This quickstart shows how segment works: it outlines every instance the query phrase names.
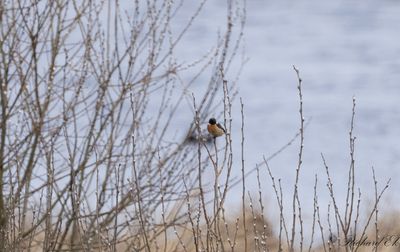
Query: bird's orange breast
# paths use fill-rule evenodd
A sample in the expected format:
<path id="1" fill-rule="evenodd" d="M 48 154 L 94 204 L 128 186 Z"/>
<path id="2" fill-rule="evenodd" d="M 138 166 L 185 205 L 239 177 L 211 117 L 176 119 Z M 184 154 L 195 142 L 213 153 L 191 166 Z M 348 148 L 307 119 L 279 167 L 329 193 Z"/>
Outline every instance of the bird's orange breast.
<path id="1" fill-rule="evenodd" d="M 224 133 L 225 132 L 221 129 L 215 124 L 214 125 L 208 124 L 207 129 L 209 133 L 215 137 L 218 137 L 223 135 Z"/>

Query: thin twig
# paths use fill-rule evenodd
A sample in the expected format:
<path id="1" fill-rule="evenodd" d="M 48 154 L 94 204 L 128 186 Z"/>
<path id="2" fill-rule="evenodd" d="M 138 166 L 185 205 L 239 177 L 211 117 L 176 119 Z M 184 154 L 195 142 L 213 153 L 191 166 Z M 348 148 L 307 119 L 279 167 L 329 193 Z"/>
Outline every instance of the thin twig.
<path id="1" fill-rule="evenodd" d="M 293 214 L 292 223 L 292 230 L 290 244 L 290 251 L 294 251 L 294 246 L 296 230 L 296 199 L 298 199 L 298 187 L 300 171 L 302 163 L 302 159 L 304 144 L 304 124 L 303 107 L 302 84 L 302 80 L 300 77 L 299 71 L 294 65 L 293 67 L 294 71 L 296 72 L 298 83 L 299 103 L 300 125 L 300 130 L 299 128 L 300 136 L 300 146 L 298 156 L 298 162 L 296 170 L 296 176 L 294 184 L 293 198 L 292 203 L 292 210 Z"/>
<path id="2" fill-rule="evenodd" d="M 245 171 L 244 150 L 244 105 L 241 98 L 240 97 L 241 110 L 241 114 L 242 118 L 241 123 L 241 162 L 242 182 L 242 211 L 244 234 L 244 251 L 247 251 L 247 245 L 248 247 L 247 241 L 247 237 L 246 216 L 246 206 L 245 208 L 246 200 L 245 195 L 246 191 L 245 186 Z"/>

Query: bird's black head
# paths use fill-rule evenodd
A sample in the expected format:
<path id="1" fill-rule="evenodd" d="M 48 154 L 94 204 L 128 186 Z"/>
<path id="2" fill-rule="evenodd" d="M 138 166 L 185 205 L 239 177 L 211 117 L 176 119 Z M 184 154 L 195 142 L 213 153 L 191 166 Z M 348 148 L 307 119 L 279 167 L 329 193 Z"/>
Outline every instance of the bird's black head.
<path id="1" fill-rule="evenodd" d="M 214 118 L 210 118 L 209 120 L 209 124 L 214 125 L 216 124 L 216 119 Z"/>

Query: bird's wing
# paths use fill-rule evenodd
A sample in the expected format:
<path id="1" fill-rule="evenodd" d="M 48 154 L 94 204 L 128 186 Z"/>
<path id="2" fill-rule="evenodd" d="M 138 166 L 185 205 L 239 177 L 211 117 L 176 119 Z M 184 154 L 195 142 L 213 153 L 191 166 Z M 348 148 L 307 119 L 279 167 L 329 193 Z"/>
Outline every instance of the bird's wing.
<path id="1" fill-rule="evenodd" d="M 217 123 L 217 127 L 223 130 L 224 132 L 225 134 L 226 132 L 223 126 L 219 123 Z"/>

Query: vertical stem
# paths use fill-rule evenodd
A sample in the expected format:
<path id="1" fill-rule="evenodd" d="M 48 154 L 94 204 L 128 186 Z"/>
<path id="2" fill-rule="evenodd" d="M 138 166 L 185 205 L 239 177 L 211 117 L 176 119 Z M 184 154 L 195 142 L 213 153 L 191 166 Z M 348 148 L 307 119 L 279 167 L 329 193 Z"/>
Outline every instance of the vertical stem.
<path id="1" fill-rule="evenodd" d="M 242 181 L 242 214 L 243 218 L 244 234 L 244 242 L 245 250 L 243 251 L 247 251 L 247 235 L 246 220 L 245 193 L 245 171 L 244 152 L 244 106 L 241 98 L 240 97 L 241 111 L 241 116 L 242 120 L 241 127 L 241 161 Z"/>
<path id="2" fill-rule="evenodd" d="M 302 80 L 300 77 L 299 71 L 294 65 L 293 68 L 296 73 L 298 81 L 299 103 L 300 124 L 300 147 L 298 155 L 298 162 L 296 170 L 296 175 L 294 187 L 293 198 L 293 210 L 292 231 L 290 245 L 290 251 L 294 251 L 294 245 L 296 230 L 296 200 L 298 197 L 298 184 L 300 171 L 302 163 L 302 158 L 304 142 L 304 127 L 303 106 L 303 101 L 301 85 L 302 84 Z"/>
<path id="3" fill-rule="evenodd" d="M 0 88 L 1 108 L 0 131 L 1 129 L 0 150 L 0 251 L 4 251 L 6 236 L 7 220 L 6 211 L 4 203 L 3 184 L 4 162 L 3 164 L 4 156 L 6 138 L 7 120 L 6 114 L 7 116 L 7 99 L 6 90 L 7 86 L 2 80 L 2 76 L 0 71 Z"/>

